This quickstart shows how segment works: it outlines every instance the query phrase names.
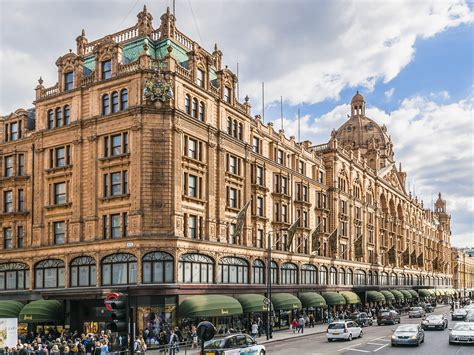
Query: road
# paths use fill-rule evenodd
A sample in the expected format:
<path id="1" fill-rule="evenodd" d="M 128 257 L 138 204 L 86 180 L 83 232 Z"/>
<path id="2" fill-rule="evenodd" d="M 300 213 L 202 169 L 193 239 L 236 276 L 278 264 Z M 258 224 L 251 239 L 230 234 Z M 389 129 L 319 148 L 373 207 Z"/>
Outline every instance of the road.
<path id="1" fill-rule="evenodd" d="M 363 328 L 364 332 L 363 338 L 354 340 L 350 342 L 344 341 L 327 342 L 326 334 L 318 334 L 266 344 L 267 355 L 288 355 L 292 354 L 301 355 L 358 355 L 374 353 L 378 355 L 391 354 L 401 354 L 406 355 L 409 353 L 419 355 L 427 354 L 432 355 L 470 355 L 474 354 L 474 346 L 464 345 L 449 345 L 448 340 L 448 330 L 440 331 L 441 330 L 425 331 L 425 342 L 418 347 L 400 347 L 392 348 L 390 344 L 393 329 L 398 327 L 389 325 L 383 326 L 374 326 Z M 406 315 L 402 319 L 401 324 L 418 324 L 422 319 L 409 319 Z M 449 306 L 436 308 L 435 314 L 449 313 Z M 449 316 L 449 329 L 453 326 L 455 322 L 451 321 Z"/>

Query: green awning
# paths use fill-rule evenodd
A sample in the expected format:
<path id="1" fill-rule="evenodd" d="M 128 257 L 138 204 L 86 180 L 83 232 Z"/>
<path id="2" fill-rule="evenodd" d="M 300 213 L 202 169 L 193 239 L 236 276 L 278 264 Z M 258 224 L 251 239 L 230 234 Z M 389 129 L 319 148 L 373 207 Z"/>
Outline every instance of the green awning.
<path id="1" fill-rule="evenodd" d="M 258 294 L 238 294 L 233 296 L 238 300 L 242 307 L 244 313 L 260 312 L 264 312 L 268 311 L 268 306 L 264 302 L 265 296 Z"/>
<path id="2" fill-rule="evenodd" d="M 435 290 L 435 295 L 437 296 L 441 296 L 442 294 L 440 290 Z"/>
<path id="3" fill-rule="evenodd" d="M 425 289 L 419 289 L 418 292 L 419 296 L 422 298 L 430 297 L 431 296 L 431 292 L 429 290 Z"/>
<path id="4" fill-rule="evenodd" d="M 367 291 L 367 301 L 370 302 L 378 302 L 385 303 L 385 298 L 383 294 L 377 291 L 373 291 Z"/>
<path id="5" fill-rule="evenodd" d="M 346 300 L 342 295 L 342 294 L 335 292 L 323 292 L 322 295 L 325 300 L 327 305 L 329 306 L 336 305 L 344 305 L 346 304 Z"/>
<path id="6" fill-rule="evenodd" d="M 431 296 L 436 296 L 436 290 L 434 289 L 428 289 L 428 291 L 429 291 Z"/>
<path id="7" fill-rule="evenodd" d="M 224 316 L 239 315 L 243 314 L 243 310 L 241 304 L 233 297 L 222 295 L 194 295 L 182 301 L 179 306 L 179 316 L 188 318 L 207 317 L 219 317 Z"/>
<path id="8" fill-rule="evenodd" d="M 318 307 L 326 307 L 326 302 L 324 298 L 319 294 L 314 292 L 305 292 L 299 294 L 299 298 L 302 304 L 303 308 Z"/>
<path id="9" fill-rule="evenodd" d="M 391 292 L 395 298 L 396 301 L 404 301 L 404 297 L 403 293 L 399 292 L 401 291 L 395 290 L 389 290 L 389 292 Z"/>
<path id="10" fill-rule="evenodd" d="M 276 294 L 272 294 L 272 298 L 271 298 L 273 306 L 275 310 L 286 310 L 301 309 L 302 307 L 301 301 L 295 296 L 291 294 L 287 293 L 274 293 Z"/>
<path id="11" fill-rule="evenodd" d="M 438 292 L 439 292 L 441 296 L 446 295 L 446 293 L 444 289 L 439 289 Z"/>
<path id="12" fill-rule="evenodd" d="M 4 301 L 0 301 L 0 318 L 18 318 L 18 316 L 20 312 L 24 305 L 21 302 L 17 301 L 10 300 L 6 300 Z"/>
<path id="13" fill-rule="evenodd" d="M 346 299 L 346 303 L 349 304 L 360 304 L 361 302 L 361 301 L 358 295 L 353 292 L 349 291 L 341 291 L 340 294 Z"/>
<path id="14" fill-rule="evenodd" d="M 382 290 L 384 291 L 380 291 L 384 296 L 387 302 L 391 302 L 395 301 L 395 299 L 394 295 L 390 292 L 386 290 Z"/>
<path id="15" fill-rule="evenodd" d="M 417 291 L 410 289 L 406 290 L 414 297 L 412 298 L 418 298 L 419 296 Z"/>
<path id="16" fill-rule="evenodd" d="M 62 324 L 64 316 L 62 302 L 55 300 L 36 300 L 38 301 L 33 301 L 25 305 L 22 309 L 19 315 L 18 323 L 41 323 Z"/>
<path id="17" fill-rule="evenodd" d="M 403 295 L 406 301 L 407 300 L 411 300 L 413 297 L 411 293 L 407 290 L 399 290 Z"/>

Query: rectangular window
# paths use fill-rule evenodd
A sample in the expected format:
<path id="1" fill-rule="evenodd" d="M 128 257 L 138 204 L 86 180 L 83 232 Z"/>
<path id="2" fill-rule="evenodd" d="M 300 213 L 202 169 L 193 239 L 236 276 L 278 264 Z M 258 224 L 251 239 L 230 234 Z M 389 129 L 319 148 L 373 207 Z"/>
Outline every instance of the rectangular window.
<path id="1" fill-rule="evenodd" d="M 324 175 L 322 171 L 319 171 L 318 174 L 318 182 L 322 184 L 324 180 Z"/>
<path id="2" fill-rule="evenodd" d="M 237 193 L 237 189 L 233 188 L 229 188 L 228 191 L 228 206 L 232 208 L 238 208 Z"/>
<path id="3" fill-rule="evenodd" d="M 299 161 L 298 164 L 298 172 L 303 175 L 305 174 L 305 163 L 303 161 Z"/>
<path id="4" fill-rule="evenodd" d="M 264 186 L 264 171 L 263 167 L 259 166 L 256 166 L 256 184 L 260 186 Z"/>
<path id="5" fill-rule="evenodd" d="M 55 155 L 55 160 L 56 164 L 55 167 L 64 167 L 66 164 L 65 148 L 63 147 L 59 147 L 61 148 L 56 148 Z"/>
<path id="6" fill-rule="evenodd" d="M 276 203 L 274 205 L 274 220 L 275 222 L 279 222 L 280 220 L 279 205 L 280 204 Z"/>
<path id="7" fill-rule="evenodd" d="M 263 248 L 263 230 L 258 228 L 257 233 L 256 247 L 261 248 Z"/>
<path id="8" fill-rule="evenodd" d="M 287 222 L 287 207 L 286 205 L 282 205 L 281 208 L 282 223 L 283 222 Z"/>
<path id="9" fill-rule="evenodd" d="M 281 193 L 283 194 L 287 194 L 288 190 L 287 192 L 287 178 L 283 176 L 281 176 Z"/>
<path id="10" fill-rule="evenodd" d="M 231 223 L 229 226 L 229 243 L 232 244 L 236 244 L 237 240 L 236 239 L 235 233 L 236 229 L 236 225 L 235 223 Z"/>
<path id="11" fill-rule="evenodd" d="M 306 229 L 308 226 L 308 215 L 307 211 L 303 211 L 303 225 Z"/>
<path id="12" fill-rule="evenodd" d="M 5 213 L 9 213 L 13 212 L 13 192 L 11 191 L 4 191 L 4 211 Z"/>
<path id="13" fill-rule="evenodd" d="M 61 221 L 62 222 L 54 222 L 53 224 L 54 240 L 54 244 L 64 244 L 65 242 L 65 222 Z"/>
<path id="14" fill-rule="evenodd" d="M 188 176 L 187 195 L 191 197 L 198 197 L 198 193 L 197 182 L 198 180 L 197 176 L 192 175 L 188 175 Z"/>
<path id="15" fill-rule="evenodd" d="M 263 217 L 264 215 L 264 201 L 263 197 L 259 197 L 261 196 L 257 197 L 257 214 L 259 217 Z"/>
<path id="16" fill-rule="evenodd" d="M 204 78 L 204 74 L 205 74 L 203 70 L 199 69 L 197 71 L 197 78 L 196 78 L 198 86 L 203 87 L 204 87 L 204 82 L 205 84 Z"/>
<path id="17" fill-rule="evenodd" d="M 191 239 L 196 239 L 197 237 L 197 216 L 191 215 L 189 215 L 187 219 L 188 227 L 188 237 Z"/>
<path id="18" fill-rule="evenodd" d="M 283 150 L 279 149 L 277 151 L 277 163 L 281 164 L 282 166 L 284 163 L 284 154 Z"/>
<path id="19" fill-rule="evenodd" d="M 111 61 L 112 60 L 102 61 L 101 66 L 102 71 L 101 76 L 102 80 L 109 79 L 111 78 Z"/>
<path id="20" fill-rule="evenodd" d="M 22 226 L 18 226 L 17 229 L 17 248 L 23 248 L 24 246 L 24 227 Z"/>
<path id="21" fill-rule="evenodd" d="M 18 154 L 18 175 L 21 176 L 25 176 L 25 155 L 21 153 L 22 154 Z"/>
<path id="22" fill-rule="evenodd" d="M 187 142 L 187 150 L 186 155 L 191 158 L 193 159 L 197 159 L 198 157 L 197 145 L 198 145 L 196 140 L 194 139 L 189 138 Z"/>
<path id="23" fill-rule="evenodd" d="M 110 174 L 111 178 L 111 196 L 117 196 L 122 194 L 122 173 L 120 172 L 115 172 L 117 173 L 112 173 Z"/>
<path id="24" fill-rule="evenodd" d="M 230 88 L 226 86 L 224 88 L 224 101 L 228 103 L 231 103 L 231 88 Z"/>
<path id="25" fill-rule="evenodd" d="M 14 122 L 10 124 L 10 140 L 13 141 L 17 140 L 21 137 L 19 137 L 18 127 L 18 123 L 16 122 Z"/>
<path id="26" fill-rule="evenodd" d="M 261 153 L 261 143 L 259 138 L 254 136 L 253 139 L 253 143 L 252 148 L 253 152 L 257 153 Z"/>
<path id="27" fill-rule="evenodd" d="M 4 250 L 5 249 L 11 249 L 13 248 L 12 229 L 10 228 L 3 228 Z"/>
<path id="28" fill-rule="evenodd" d="M 13 156 L 7 156 L 9 157 L 5 157 L 4 172 L 4 176 L 7 177 L 12 177 L 13 175 Z"/>
<path id="29" fill-rule="evenodd" d="M 123 133 L 104 137 L 104 157 L 116 156 L 128 153 L 128 131 Z"/>
<path id="30" fill-rule="evenodd" d="M 24 191 L 23 189 L 19 189 L 18 192 L 18 210 L 19 212 L 23 212 L 24 210 Z"/>
<path id="31" fill-rule="evenodd" d="M 121 221 L 120 214 L 112 214 L 114 215 L 110 215 L 110 235 L 112 239 L 119 239 L 121 235 L 120 224 Z"/>
<path id="32" fill-rule="evenodd" d="M 64 89 L 65 91 L 72 90 L 73 88 L 73 72 L 68 72 L 64 74 Z"/>
<path id="33" fill-rule="evenodd" d="M 55 183 L 54 186 L 54 204 L 56 205 L 61 204 L 65 204 L 66 202 L 66 183 L 64 182 L 60 182 L 62 183 Z"/>
<path id="34" fill-rule="evenodd" d="M 309 193 L 308 190 L 308 186 L 303 186 L 302 192 L 303 196 L 301 197 L 303 197 L 303 201 L 308 202 L 308 197 Z"/>
<path id="35" fill-rule="evenodd" d="M 111 145 L 112 143 L 111 151 L 111 155 L 114 156 L 123 154 L 122 139 L 122 135 L 120 134 L 116 135 L 113 135 L 111 138 Z"/>
<path id="36" fill-rule="evenodd" d="M 238 161 L 237 157 L 230 155 L 228 155 L 228 171 L 233 174 L 236 175 L 238 174 Z"/>
<path id="37" fill-rule="evenodd" d="M 123 213 L 122 218 L 122 236 L 124 239 L 127 235 L 128 223 L 128 215 L 127 213 Z"/>

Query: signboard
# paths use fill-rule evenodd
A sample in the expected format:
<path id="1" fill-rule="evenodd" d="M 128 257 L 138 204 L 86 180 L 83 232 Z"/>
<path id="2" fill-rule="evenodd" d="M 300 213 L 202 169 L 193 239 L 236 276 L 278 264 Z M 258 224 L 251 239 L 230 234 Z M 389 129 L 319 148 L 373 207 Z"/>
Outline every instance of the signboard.
<path id="1" fill-rule="evenodd" d="M 11 348 L 17 346 L 18 334 L 18 322 L 17 318 L 0 318 L 0 348 L 3 349 L 7 347 Z"/>
<path id="2" fill-rule="evenodd" d="M 114 310 L 111 305 L 113 303 L 114 303 L 119 300 L 120 296 L 120 294 L 116 293 L 108 293 L 106 297 L 104 303 L 105 306 L 107 310 L 112 311 L 110 312 L 114 311 Z"/>

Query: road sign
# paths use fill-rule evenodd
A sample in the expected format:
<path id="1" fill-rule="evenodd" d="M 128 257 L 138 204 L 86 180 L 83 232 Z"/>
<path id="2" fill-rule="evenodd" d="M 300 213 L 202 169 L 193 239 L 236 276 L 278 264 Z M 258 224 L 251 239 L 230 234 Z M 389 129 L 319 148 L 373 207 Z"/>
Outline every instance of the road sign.
<path id="1" fill-rule="evenodd" d="M 269 298 L 264 298 L 263 301 L 264 304 L 268 306 L 268 304 L 269 306 L 271 302 Z"/>

